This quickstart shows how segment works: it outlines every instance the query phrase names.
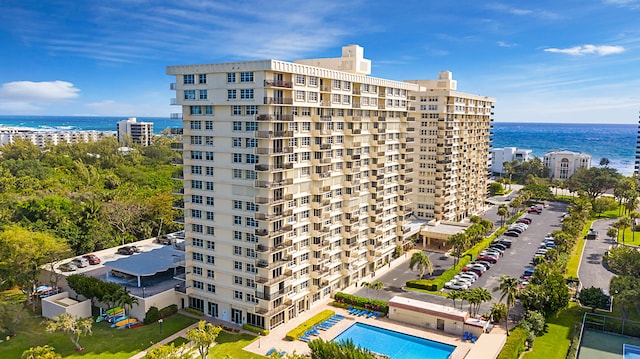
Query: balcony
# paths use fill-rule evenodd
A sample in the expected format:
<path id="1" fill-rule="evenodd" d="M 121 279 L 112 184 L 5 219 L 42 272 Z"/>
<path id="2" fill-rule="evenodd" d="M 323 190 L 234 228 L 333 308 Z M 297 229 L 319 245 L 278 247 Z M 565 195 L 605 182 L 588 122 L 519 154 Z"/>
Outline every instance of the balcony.
<path id="1" fill-rule="evenodd" d="M 275 148 L 261 147 L 257 147 L 255 153 L 261 155 L 287 154 L 292 153 L 293 153 L 293 148 L 291 147 L 281 147 Z"/>
<path id="2" fill-rule="evenodd" d="M 317 181 L 325 179 L 330 177 L 330 173 L 328 172 L 322 172 L 318 173 L 314 173 L 311 175 L 311 179 L 315 181 Z"/>
<path id="3" fill-rule="evenodd" d="M 172 192 L 172 194 L 177 195 L 184 195 L 184 187 L 180 186 L 182 187 L 173 187 Z"/>
<path id="4" fill-rule="evenodd" d="M 255 131 L 255 137 L 259 139 L 269 139 L 284 138 L 293 137 L 293 131 Z"/>
<path id="5" fill-rule="evenodd" d="M 290 194 L 286 194 L 288 195 L 273 197 L 255 197 L 255 203 L 260 204 L 276 204 L 292 200 L 294 195 Z"/>
<path id="6" fill-rule="evenodd" d="M 293 183 L 293 179 L 282 179 L 284 180 L 276 181 L 262 181 L 258 180 L 254 182 L 254 186 L 260 188 L 276 188 L 285 186 L 290 185 Z"/>
<path id="7" fill-rule="evenodd" d="M 259 307 L 256 308 L 256 313 L 264 316 L 265 317 L 269 317 L 285 310 L 292 305 L 292 301 L 289 299 L 285 299 L 282 304 L 269 310 L 265 308 Z"/>
<path id="8" fill-rule="evenodd" d="M 264 104 L 270 105 L 273 104 L 282 104 L 289 105 L 293 104 L 293 99 L 291 98 L 277 97 L 264 97 Z"/>
<path id="9" fill-rule="evenodd" d="M 290 278 L 293 272 L 289 269 L 285 269 L 281 275 L 271 278 L 257 276 L 255 281 L 258 283 L 265 285 L 263 286 L 268 286 L 283 280 Z"/>
<path id="10" fill-rule="evenodd" d="M 292 83 L 288 81 L 270 79 L 268 80 L 264 80 L 264 86 L 267 87 L 275 87 L 288 88 L 292 88 Z"/>

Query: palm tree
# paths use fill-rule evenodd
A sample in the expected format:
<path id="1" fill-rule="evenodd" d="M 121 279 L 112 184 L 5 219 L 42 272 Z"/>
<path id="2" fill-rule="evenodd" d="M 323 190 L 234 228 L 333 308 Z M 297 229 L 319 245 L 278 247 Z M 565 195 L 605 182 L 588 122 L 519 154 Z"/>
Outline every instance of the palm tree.
<path id="1" fill-rule="evenodd" d="M 122 291 L 117 304 L 125 309 L 126 314 L 126 310 L 128 306 L 130 310 L 133 305 L 138 304 L 138 300 L 137 298 L 130 295 L 126 290 Z"/>
<path id="2" fill-rule="evenodd" d="M 378 295 L 380 290 L 384 287 L 384 283 L 380 281 L 377 281 L 371 284 L 370 283 L 370 287 L 375 290 L 376 294 L 375 298 L 378 299 Z"/>
<path id="3" fill-rule="evenodd" d="M 500 204 L 497 213 L 497 215 L 501 217 L 501 226 L 505 226 L 504 225 L 505 218 L 509 216 L 509 211 L 506 205 L 502 204 Z"/>
<path id="4" fill-rule="evenodd" d="M 456 290 L 452 290 L 447 293 L 447 298 L 451 300 L 452 298 L 454 310 L 456 307 L 456 301 L 457 299 L 461 299 L 461 292 L 460 292 Z"/>
<path id="5" fill-rule="evenodd" d="M 469 238 L 465 232 L 460 232 L 450 236 L 447 240 L 447 245 L 451 245 L 455 255 L 456 260 L 455 261 L 454 266 L 457 265 L 461 255 L 466 249 L 469 244 Z"/>
<path id="6" fill-rule="evenodd" d="M 618 230 L 618 229 L 613 226 L 608 228 L 607 233 L 606 233 L 609 238 L 613 239 L 617 244 Z"/>
<path id="7" fill-rule="evenodd" d="M 625 241 L 625 230 L 626 228 L 631 226 L 631 219 L 628 217 L 623 217 L 613 224 L 622 232 L 622 238 L 623 244 Z"/>
<path id="8" fill-rule="evenodd" d="M 636 219 L 640 218 L 640 212 L 635 211 L 631 211 L 629 214 L 629 216 L 631 220 L 632 240 L 632 242 L 635 242 L 635 231 L 636 225 L 635 227 Z"/>
<path id="9" fill-rule="evenodd" d="M 518 285 L 519 285 L 518 279 L 510 276 L 503 275 L 501 279 L 498 287 L 494 288 L 494 290 L 500 290 L 501 294 L 500 301 L 506 298 L 507 313 L 506 322 L 506 326 L 507 336 L 509 336 L 508 319 L 510 309 L 515 305 Z"/>
<path id="10" fill-rule="evenodd" d="M 474 293 L 474 296 L 479 302 L 475 304 L 475 306 L 473 312 L 474 315 L 477 315 L 480 309 L 480 307 L 482 303 L 491 301 L 492 297 L 491 293 L 486 289 L 484 288 L 475 288 L 471 291 Z"/>
<path id="11" fill-rule="evenodd" d="M 419 272 L 419 278 L 422 279 L 424 272 L 427 271 L 429 272 L 429 275 L 432 275 L 434 269 L 432 264 L 428 256 L 424 252 L 420 251 L 417 251 L 412 255 L 409 266 L 410 270 L 414 270 L 414 266 Z"/>
<path id="12" fill-rule="evenodd" d="M 365 281 L 361 283 L 361 287 L 366 288 L 367 296 L 369 295 L 369 288 L 371 287 L 371 283 Z"/>

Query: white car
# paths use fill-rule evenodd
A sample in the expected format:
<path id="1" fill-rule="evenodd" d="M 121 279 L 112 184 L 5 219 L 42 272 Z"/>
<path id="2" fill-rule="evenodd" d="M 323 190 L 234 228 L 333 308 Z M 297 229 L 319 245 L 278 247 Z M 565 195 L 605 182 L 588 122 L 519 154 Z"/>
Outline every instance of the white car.
<path id="1" fill-rule="evenodd" d="M 445 283 L 445 288 L 457 290 L 462 290 L 467 289 L 469 288 L 469 284 L 466 282 L 453 280 Z"/>
<path id="2" fill-rule="evenodd" d="M 465 276 L 473 277 L 474 280 L 477 280 L 479 277 L 476 273 L 472 272 L 459 272 L 458 275 L 460 276 L 464 275 Z"/>
<path id="3" fill-rule="evenodd" d="M 476 281 L 477 279 L 477 275 L 470 275 L 463 273 L 464 274 L 459 274 L 455 276 L 454 275 L 454 279 L 458 279 L 468 281 L 466 282 L 472 283 Z M 468 271 L 467 273 L 469 273 Z"/>
<path id="4" fill-rule="evenodd" d="M 547 249 L 538 249 L 535 253 L 535 255 L 545 255 L 547 253 Z"/>

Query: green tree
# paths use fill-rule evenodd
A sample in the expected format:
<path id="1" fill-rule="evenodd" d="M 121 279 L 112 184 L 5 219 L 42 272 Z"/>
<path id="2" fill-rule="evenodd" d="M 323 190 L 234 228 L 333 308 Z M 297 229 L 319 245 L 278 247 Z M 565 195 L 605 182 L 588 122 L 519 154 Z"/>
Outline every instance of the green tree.
<path id="1" fill-rule="evenodd" d="M 453 291 L 449 291 L 446 295 L 447 298 L 452 300 L 453 302 L 453 307 L 456 308 L 456 300 L 461 299 L 461 292 L 456 290 L 451 290 Z"/>
<path id="2" fill-rule="evenodd" d="M 502 303 L 494 303 L 491 308 L 491 317 L 494 322 L 498 323 L 503 319 L 507 318 L 508 310 L 506 304 Z"/>
<path id="3" fill-rule="evenodd" d="M 501 219 L 501 226 L 504 226 L 505 220 L 508 216 L 509 218 L 509 211 L 506 205 L 502 204 L 498 206 L 497 214 Z"/>
<path id="4" fill-rule="evenodd" d="M 511 308 L 515 305 L 518 288 L 519 283 L 517 278 L 512 277 L 504 275 L 500 278 L 499 286 L 493 290 L 498 290 L 501 292 L 500 301 L 504 300 L 507 307 L 507 311 L 506 326 L 507 336 L 509 336 L 508 320 L 508 316 Z"/>
<path id="5" fill-rule="evenodd" d="M 607 264 L 610 270 L 619 275 L 624 276 L 636 276 L 640 275 L 640 252 L 633 247 L 625 246 L 618 246 L 609 250 L 605 258 Z"/>
<path id="6" fill-rule="evenodd" d="M 421 280 L 426 270 L 431 276 L 434 270 L 433 265 L 428 256 L 422 251 L 417 251 L 412 254 L 409 266 L 410 270 L 414 270 L 415 267 L 419 272 L 419 277 Z"/>
<path id="7" fill-rule="evenodd" d="M 466 250 L 470 243 L 470 239 L 465 232 L 458 232 L 448 237 L 447 241 L 447 245 L 451 246 L 455 256 L 455 261 L 454 265 L 458 264 L 461 254 Z"/>
<path id="8" fill-rule="evenodd" d="M 55 348 L 47 345 L 43 345 L 45 346 L 40 346 L 32 347 L 22 353 L 21 359 L 62 359 L 62 355 L 55 353 Z"/>
<path id="9" fill-rule="evenodd" d="M 0 302 L 0 327 L 8 336 L 12 337 L 16 335 L 16 330 L 18 325 L 24 318 L 26 314 L 22 303 L 10 301 L 5 302 Z"/>
<path id="10" fill-rule="evenodd" d="M 165 345 L 153 347 L 149 349 L 143 359 L 189 359 L 193 357 L 190 352 L 184 344 L 177 347 L 172 343 L 169 345 Z"/>
<path id="11" fill-rule="evenodd" d="M 117 299 L 117 304 L 125 309 L 125 313 L 127 308 L 131 309 L 133 305 L 139 304 L 138 303 L 138 299 L 135 297 L 130 295 L 128 291 L 124 288 L 120 287 L 123 289 L 119 292 L 119 296 Z"/>
<path id="12" fill-rule="evenodd" d="M 66 313 L 62 313 L 61 315 L 55 317 L 47 323 L 46 331 L 50 333 L 61 331 L 66 334 L 75 346 L 78 351 L 83 350 L 79 343 L 80 336 L 92 335 L 92 328 L 93 318 L 81 319 Z"/>
<path id="13" fill-rule="evenodd" d="M 471 313 L 474 315 L 477 315 L 480 309 L 482 303 L 491 301 L 492 297 L 491 293 L 487 289 L 483 288 L 472 288 L 471 292 L 474 299 L 472 305 L 472 309 Z"/>
<path id="14" fill-rule="evenodd" d="M 370 285 L 371 288 L 375 290 L 376 294 L 375 299 L 378 299 L 378 295 L 380 290 L 384 287 L 384 283 L 380 281 L 376 281 Z"/>
<path id="15" fill-rule="evenodd" d="M 192 329 L 187 332 L 187 337 L 193 344 L 197 348 L 201 358 L 206 359 L 208 355 L 209 349 L 215 342 L 218 335 L 222 329 L 220 326 L 215 326 L 205 321 L 200 321 L 197 328 Z"/>
<path id="16" fill-rule="evenodd" d="M 608 197 L 598 197 L 593 201 L 592 208 L 593 212 L 599 217 L 600 217 L 602 213 L 607 211 L 616 209 L 618 206 L 614 198 Z"/>
<path id="17" fill-rule="evenodd" d="M 311 359 L 375 359 L 376 357 L 371 351 L 357 346 L 351 340 L 339 341 L 338 342 L 332 341 L 325 341 L 320 337 L 309 342 L 308 345 L 311 351 Z"/>
<path id="18" fill-rule="evenodd" d="M 501 183 L 497 182 L 491 182 L 489 188 L 489 194 L 492 196 L 494 196 L 498 194 L 502 194 L 504 191 L 504 189 Z"/>
<path id="19" fill-rule="evenodd" d="M 619 220 L 614 223 L 614 225 L 622 234 L 622 242 L 625 243 L 625 232 L 626 228 L 630 227 L 632 222 L 630 218 L 628 217 L 623 217 L 618 219 Z"/>
<path id="20" fill-rule="evenodd" d="M 592 167 L 588 169 L 581 168 L 570 178 L 566 182 L 568 189 L 574 192 L 584 191 L 589 196 L 590 200 L 593 200 L 601 195 L 607 190 L 614 188 L 622 177 L 615 169 L 607 168 Z"/>
<path id="21" fill-rule="evenodd" d="M 603 292 L 601 288 L 592 287 L 587 288 L 583 288 L 579 293 L 579 297 L 580 303 L 584 306 L 591 307 L 593 312 L 595 312 L 595 309 L 608 309 L 609 297 L 605 294 Z"/>
<path id="22" fill-rule="evenodd" d="M 545 316 L 541 312 L 535 311 L 527 311 L 523 320 L 520 324 L 520 326 L 532 332 L 536 336 L 540 336 L 544 334 L 546 325 L 545 320 Z"/>

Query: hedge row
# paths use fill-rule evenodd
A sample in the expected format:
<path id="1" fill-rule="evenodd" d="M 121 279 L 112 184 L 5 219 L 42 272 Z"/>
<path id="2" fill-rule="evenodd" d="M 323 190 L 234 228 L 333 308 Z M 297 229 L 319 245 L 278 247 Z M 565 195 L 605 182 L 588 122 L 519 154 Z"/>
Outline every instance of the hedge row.
<path id="1" fill-rule="evenodd" d="M 352 306 L 361 309 L 367 309 L 377 311 L 382 313 L 386 315 L 388 312 L 388 302 L 381 300 L 377 300 L 353 295 L 340 292 L 337 292 L 334 296 L 335 302 L 343 304 L 347 306 Z"/>
<path id="2" fill-rule="evenodd" d="M 156 322 L 158 319 L 167 317 L 174 314 L 178 312 L 178 307 L 174 304 L 163 308 L 159 310 L 156 306 L 151 306 L 146 313 L 144 320 L 143 319 L 144 324 L 148 324 Z"/>
<path id="3" fill-rule="evenodd" d="M 242 325 L 242 329 L 256 333 L 260 335 L 265 336 L 269 334 L 269 330 L 268 330 L 258 327 L 246 323 Z"/>
<path id="4" fill-rule="evenodd" d="M 335 311 L 329 310 L 324 310 L 298 326 L 286 334 L 286 339 L 293 341 L 297 340 L 301 336 L 309 329 L 318 324 L 332 317 L 335 313 Z"/>
<path id="5" fill-rule="evenodd" d="M 515 359 L 519 358 L 520 354 L 525 351 L 525 343 L 527 336 L 527 331 L 522 328 L 518 327 L 511 331 L 503 348 L 498 357 L 498 359 Z"/>
<path id="6" fill-rule="evenodd" d="M 200 316 L 204 316 L 204 312 L 201 311 L 197 309 L 191 308 L 185 308 L 185 311 L 192 314 Z"/>

